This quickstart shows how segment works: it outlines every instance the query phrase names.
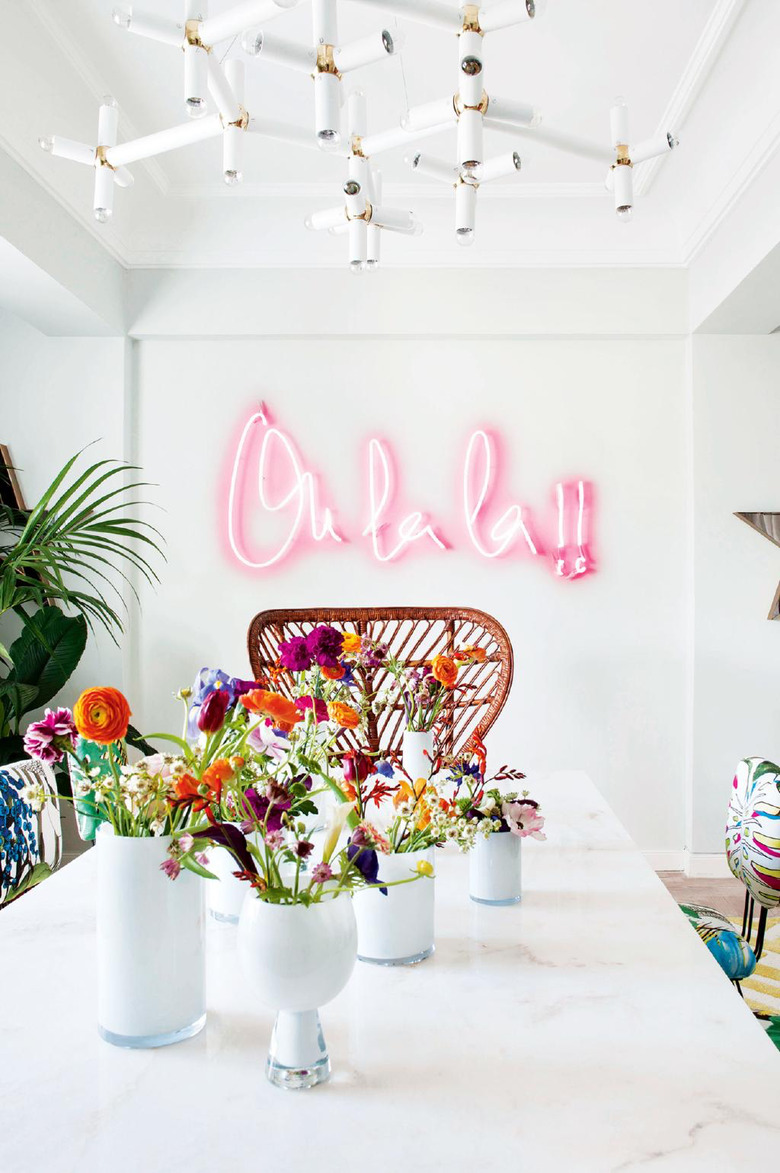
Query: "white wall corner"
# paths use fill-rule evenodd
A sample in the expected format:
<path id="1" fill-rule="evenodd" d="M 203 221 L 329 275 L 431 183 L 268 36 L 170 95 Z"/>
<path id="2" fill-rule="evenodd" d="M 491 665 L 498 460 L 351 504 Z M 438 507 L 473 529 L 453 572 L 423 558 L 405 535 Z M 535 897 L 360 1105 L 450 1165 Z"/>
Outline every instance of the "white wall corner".
<path id="1" fill-rule="evenodd" d="M 684 873 L 690 878 L 715 878 L 720 879 L 732 877 L 728 866 L 725 853 L 708 853 L 694 852 L 686 850 L 684 854 Z"/>
<path id="2" fill-rule="evenodd" d="M 643 854 L 646 861 L 653 871 L 660 872 L 670 871 L 683 872 L 685 863 L 685 852 L 681 850 L 674 851 L 668 850 L 644 851 Z"/>

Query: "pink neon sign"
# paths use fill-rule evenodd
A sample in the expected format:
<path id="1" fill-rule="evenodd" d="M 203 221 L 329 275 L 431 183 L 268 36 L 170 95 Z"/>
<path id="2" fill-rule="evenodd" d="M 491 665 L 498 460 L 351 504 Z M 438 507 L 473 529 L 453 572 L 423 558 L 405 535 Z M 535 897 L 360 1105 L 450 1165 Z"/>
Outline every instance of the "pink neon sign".
<path id="1" fill-rule="evenodd" d="M 239 435 L 231 467 L 227 504 L 227 539 L 233 555 L 247 568 L 266 571 L 279 564 L 296 548 L 306 544 L 343 543 L 347 540 L 337 527 L 333 509 L 322 502 L 317 476 L 305 465 L 289 435 L 274 424 L 266 407 L 262 404 L 247 419 Z M 581 577 L 595 568 L 588 544 L 592 517 L 592 486 L 582 479 L 555 484 L 556 538 L 548 552 L 536 532 L 528 508 L 517 503 L 497 507 L 498 440 L 488 432 L 477 428 L 470 437 L 465 452 L 462 476 L 462 520 L 467 541 L 477 554 L 486 559 L 499 559 L 520 550 L 533 557 L 550 557 L 555 575 L 569 579 Z M 451 547 L 436 524 L 418 509 L 399 514 L 395 506 L 396 495 L 391 448 L 385 441 L 373 436 L 366 445 L 366 522 L 360 534 L 379 563 L 392 562 L 414 546 L 445 551 Z M 258 511 L 262 519 L 279 518 L 268 548 L 260 550 L 249 536 L 249 520 L 257 520 Z"/>

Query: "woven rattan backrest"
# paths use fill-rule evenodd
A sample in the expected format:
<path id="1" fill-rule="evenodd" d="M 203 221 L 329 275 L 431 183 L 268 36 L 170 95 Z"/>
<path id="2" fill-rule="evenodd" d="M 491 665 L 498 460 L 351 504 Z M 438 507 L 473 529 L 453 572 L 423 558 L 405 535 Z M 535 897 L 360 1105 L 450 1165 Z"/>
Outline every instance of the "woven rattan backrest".
<path id="1" fill-rule="evenodd" d="M 513 651 L 505 628 L 493 617 L 479 610 L 460 608 L 340 608 L 268 610 L 254 616 L 248 634 L 249 659 L 255 679 L 267 679 L 271 669 L 276 669 L 279 643 L 293 636 L 305 636 L 315 626 L 326 623 L 340 630 L 353 631 L 384 644 L 395 657 L 411 666 L 422 666 L 439 653 L 450 654 L 468 645 L 484 648 L 485 662 L 468 662 L 460 669 L 458 689 L 443 710 L 437 747 L 440 752 L 450 754 L 462 752 L 474 733 L 484 738 L 506 703 L 513 677 Z M 362 737 L 346 729 L 340 737 L 343 748 L 366 746 L 373 752 L 400 752 L 404 727 L 403 710 L 400 700 L 393 708 L 369 714 L 367 736 Z M 358 680 L 368 695 L 375 695 L 389 680 L 387 671 L 380 669 L 360 671 Z M 289 697 L 294 694 L 294 676 L 283 673 L 275 678 L 274 687 Z"/>

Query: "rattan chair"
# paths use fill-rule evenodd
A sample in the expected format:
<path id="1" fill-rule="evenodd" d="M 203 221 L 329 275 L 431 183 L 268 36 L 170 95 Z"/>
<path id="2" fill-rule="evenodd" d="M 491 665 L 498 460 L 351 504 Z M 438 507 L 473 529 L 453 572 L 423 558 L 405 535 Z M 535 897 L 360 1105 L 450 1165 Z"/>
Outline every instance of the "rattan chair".
<path id="1" fill-rule="evenodd" d="M 292 674 L 276 673 L 279 643 L 293 636 L 304 636 L 320 623 L 369 637 L 386 646 L 394 656 L 412 666 L 422 666 L 439 653 L 451 654 L 469 644 L 485 650 L 485 662 L 468 662 L 462 667 L 459 678 L 460 686 L 442 712 L 438 734 L 438 752 L 454 755 L 464 750 L 474 734 L 484 738 L 505 705 L 513 679 L 513 649 L 506 630 L 495 618 L 481 611 L 464 608 L 341 608 L 267 610 L 256 615 L 249 626 L 248 645 L 250 664 L 255 680 L 265 680 L 274 675 L 274 687 L 287 696 L 294 695 L 295 679 Z M 345 729 L 340 738 L 342 749 L 366 747 L 373 753 L 400 752 L 404 727 L 403 707 L 400 701 L 393 707 L 368 716 L 367 732 L 363 737 Z M 374 695 L 390 679 L 386 669 L 359 670 L 358 681 L 367 695 Z"/>

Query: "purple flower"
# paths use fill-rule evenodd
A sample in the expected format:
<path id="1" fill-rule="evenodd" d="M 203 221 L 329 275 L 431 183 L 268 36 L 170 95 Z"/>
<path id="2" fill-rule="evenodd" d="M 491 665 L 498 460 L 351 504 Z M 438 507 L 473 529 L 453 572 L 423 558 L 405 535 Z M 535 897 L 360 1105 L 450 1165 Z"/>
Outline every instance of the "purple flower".
<path id="1" fill-rule="evenodd" d="M 294 851 L 297 857 L 303 860 L 307 859 L 315 847 L 309 840 L 300 840 L 295 843 Z"/>
<path id="2" fill-rule="evenodd" d="M 364 667 L 371 669 L 376 669 L 382 666 L 387 656 L 388 650 L 387 646 L 379 643 L 373 644 L 366 642 L 361 649 L 360 660 Z"/>
<path id="3" fill-rule="evenodd" d="M 200 708 L 215 691 L 227 693 L 228 701 L 228 708 L 235 704 L 239 697 L 257 687 L 257 681 L 248 681 L 228 676 L 224 671 L 217 669 L 202 668 L 199 673 L 192 687 L 191 705 L 188 717 L 188 737 L 193 741 L 197 740 L 199 732 L 198 719 Z"/>
<path id="4" fill-rule="evenodd" d="M 160 866 L 160 868 L 170 879 L 175 880 L 181 872 L 181 865 L 178 859 L 168 857 Z"/>
<path id="5" fill-rule="evenodd" d="M 251 787 L 246 790 L 245 798 L 259 827 L 269 832 L 282 831 L 282 814 L 291 808 L 292 802 L 289 796 L 283 797 L 283 791 L 281 787 L 275 787 L 275 791 L 282 791 L 282 793 L 274 793 L 273 800 L 266 795 L 260 795 Z"/>
<path id="6" fill-rule="evenodd" d="M 213 734 L 219 731 L 223 726 L 230 699 L 227 689 L 223 687 L 215 690 L 208 695 L 198 711 L 196 722 L 199 730 L 207 734 Z"/>
<path id="7" fill-rule="evenodd" d="M 335 668 L 339 666 L 343 642 L 343 634 L 331 626 L 327 625 L 319 625 L 311 630 L 306 640 L 306 646 L 311 659 L 322 667 Z"/>
<path id="8" fill-rule="evenodd" d="M 328 863 L 322 861 L 313 868 L 311 875 L 312 882 L 318 884 L 322 884 L 333 878 L 333 873 Z"/>
<path id="9" fill-rule="evenodd" d="M 347 847 L 347 856 L 364 878 L 367 884 L 376 886 L 380 883 L 378 876 L 379 868 L 377 852 L 371 846 L 362 827 L 357 827 L 350 838 Z M 381 893 L 387 895 L 387 888 L 380 888 Z"/>
<path id="10" fill-rule="evenodd" d="M 320 698 L 314 698 L 310 696 L 304 696 L 297 699 L 295 702 L 296 707 L 303 711 L 313 709 L 316 719 L 317 724 L 329 721 L 329 716 L 326 702 Z"/>
<path id="11" fill-rule="evenodd" d="M 304 671 L 312 666 L 313 660 L 305 637 L 293 637 L 279 645 L 279 659 L 281 667 L 294 672 Z"/>
<path id="12" fill-rule="evenodd" d="M 275 761 L 280 761 L 286 757 L 290 749 L 289 737 L 286 733 L 282 733 L 274 729 L 270 717 L 252 730 L 247 739 L 247 744 L 260 753 L 266 755 Z"/>
<path id="13" fill-rule="evenodd" d="M 377 763 L 376 762 L 375 771 L 382 776 L 388 778 L 392 778 L 394 775 L 394 769 L 391 763 L 385 761 L 381 761 Z"/>
<path id="14" fill-rule="evenodd" d="M 50 764 L 55 764 L 62 761 L 67 746 L 75 748 L 77 737 L 77 732 L 70 709 L 58 708 L 55 712 L 47 708 L 43 719 L 29 725 L 24 738 L 24 749 L 29 756 Z"/>

